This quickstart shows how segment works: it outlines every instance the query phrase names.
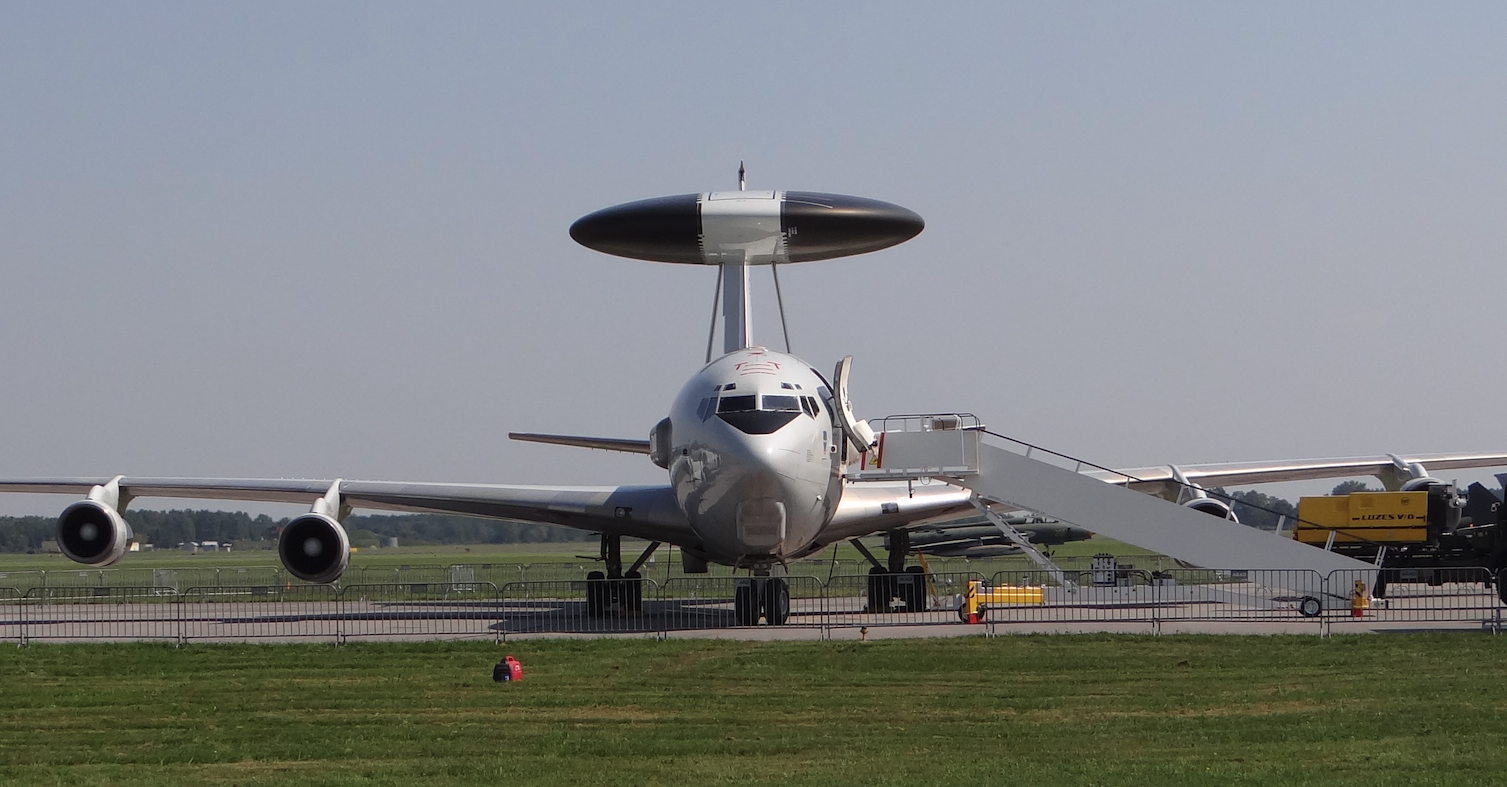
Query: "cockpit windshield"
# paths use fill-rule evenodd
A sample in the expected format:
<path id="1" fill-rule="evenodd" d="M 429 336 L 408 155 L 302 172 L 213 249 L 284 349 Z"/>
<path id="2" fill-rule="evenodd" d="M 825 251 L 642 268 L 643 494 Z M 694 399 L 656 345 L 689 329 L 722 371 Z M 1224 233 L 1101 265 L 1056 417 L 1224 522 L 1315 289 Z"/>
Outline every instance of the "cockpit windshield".
<path id="1" fill-rule="evenodd" d="M 762 405 L 760 409 L 768 411 L 776 411 L 780 412 L 789 411 L 800 411 L 801 409 L 797 396 L 783 395 L 764 395 L 762 401 Z"/>
<path id="2" fill-rule="evenodd" d="M 772 434 L 801 415 L 803 411 L 798 397 L 786 395 L 739 395 L 722 397 L 717 404 L 717 416 L 735 428 L 748 434 Z"/>

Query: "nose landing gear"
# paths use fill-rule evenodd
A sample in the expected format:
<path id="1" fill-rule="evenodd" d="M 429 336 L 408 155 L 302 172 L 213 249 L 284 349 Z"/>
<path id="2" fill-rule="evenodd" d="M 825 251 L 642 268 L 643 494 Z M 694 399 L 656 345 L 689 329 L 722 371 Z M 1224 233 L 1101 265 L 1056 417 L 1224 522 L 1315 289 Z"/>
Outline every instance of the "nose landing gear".
<path id="1" fill-rule="evenodd" d="M 752 578 L 741 578 L 736 580 L 734 598 L 734 621 L 739 626 L 756 626 L 762 615 L 768 625 L 784 625 L 790 617 L 790 599 L 788 582 L 782 578 L 765 576 L 756 576 Z"/>

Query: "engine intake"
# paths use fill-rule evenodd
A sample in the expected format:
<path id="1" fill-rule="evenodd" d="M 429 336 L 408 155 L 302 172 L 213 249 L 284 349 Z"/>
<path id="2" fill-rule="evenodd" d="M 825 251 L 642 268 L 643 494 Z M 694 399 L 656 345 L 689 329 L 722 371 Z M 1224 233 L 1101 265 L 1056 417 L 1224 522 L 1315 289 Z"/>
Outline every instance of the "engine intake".
<path id="1" fill-rule="evenodd" d="M 57 540 L 62 551 L 69 559 L 82 564 L 99 567 L 108 566 L 120 560 L 126 552 L 132 537 L 132 531 L 116 510 L 95 500 L 82 500 L 71 505 L 63 511 L 58 520 Z"/>
<path id="2" fill-rule="evenodd" d="M 290 574 L 304 581 L 323 584 L 337 580 L 348 565 L 350 550 L 348 537 L 343 527 L 334 519 L 319 513 L 308 513 L 294 519 L 283 529 L 278 542 L 279 559 Z"/>
<path id="3" fill-rule="evenodd" d="M 1239 521 L 1231 506 L 1220 500 L 1206 497 L 1186 501 L 1184 505 L 1197 511 L 1235 522 Z"/>

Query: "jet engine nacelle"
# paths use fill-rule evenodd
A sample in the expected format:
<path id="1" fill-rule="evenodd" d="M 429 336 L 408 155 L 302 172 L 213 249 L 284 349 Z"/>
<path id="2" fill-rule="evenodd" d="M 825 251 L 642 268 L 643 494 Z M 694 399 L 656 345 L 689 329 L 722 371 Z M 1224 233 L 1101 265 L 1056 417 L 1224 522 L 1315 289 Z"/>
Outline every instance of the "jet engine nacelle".
<path id="1" fill-rule="evenodd" d="M 73 504 L 64 510 L 58 519 L 57 540 L 62 551 L 69 559 L 82 564 L 99 567 L 108 566 L 117 562 L 125 555 L 132 537 L 132 531 L 115 509 L 96 500 L 86 499 Z"/>
<path id="2" fill-rule="evenodd" d="M 670 418 L 664 418 L 651 430 L 649 438 L 649 455 L 652 462 L 656 465 L 665 469 L 669 468 L 671 457 L 672 427 Z"/>
<path id="3" fill-rule="evenodd" d="M 1232 521 L 1239 522 L 1238 518 L 1229 504 L 1217 499 L 1204 497 L 1186 501 L 1182 504 L 1197 511 Z"/>
<path id="4" fill-rule="evenodd" d="M 322 584 L 332 582 L 342 574 L 349 562 L 350 546 L 347 534 L 342 525 L 331 517 L 318 513 L 308 513 L 294 519 L 283 529 L 278 541 L 279 558 L 290 574 L 304 581 Z"/>
<path id="5" fill-rule="evenodd" d="M 1436 478 L 1424 476 L 1410 479 L 1402 484 L 1399 491 L 1410 492 L 1425 491 L 1434 486 L 1446 486 L 1446 482 Z"/>

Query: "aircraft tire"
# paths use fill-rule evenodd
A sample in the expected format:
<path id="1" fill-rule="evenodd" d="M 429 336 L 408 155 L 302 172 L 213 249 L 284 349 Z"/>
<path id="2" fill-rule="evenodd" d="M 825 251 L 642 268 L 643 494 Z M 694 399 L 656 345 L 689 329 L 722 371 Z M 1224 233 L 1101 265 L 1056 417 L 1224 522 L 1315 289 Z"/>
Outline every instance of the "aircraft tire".
<path id="1" fill-rule="evenodd" d="M 790 614 L 790 600 L 788 583 L 784 579 L 778 578 L 769 578 L 764 585 L 763 600 L 764 615 L 766 622 L 770 625 L 782 625 L 786 623 Z"/>
<path id="2" fill-rule="evenodd" d="M 867 583 L 867 594 L 866 613 L 881 613 L 889 611 L 891 599 L 895 596 L 895 578 L 880 568 L 870 568 Z"/>
<path id="3" fill-rule="evenodd" d="M 622 581 L 623 591 L 621 595 L 625 611 L 634 614 L 640 614 L 643 610 L 643 580 L 641 574 L 635 570 L 627 573 Z"/>
<path id="4" fill-rule="evenodd" d="M 927 611 L 927 597 L 925 579 L 925 570 L 920 566 L 912 566 L 905 569 L 909 581 L 899 586 L 907 612 L 916 613 Z"/>
<path id="5" fill-rule="evenodd" d="M 759 601 L 757 591 L 753 584 L 740 585 L 735 588 L 734 607 L 734 623 L 739 626 L 750 626 L 757 625 L 760 615 Z"/>
<path id="6" fill-rule="evenodd" d="M 587 574 L 586 583 L 586 604 L 588 617 L 597 618 L 603 615 L 606 605 L 606 589 L 605 573 L 600 571 L 592 571 Z"/>

